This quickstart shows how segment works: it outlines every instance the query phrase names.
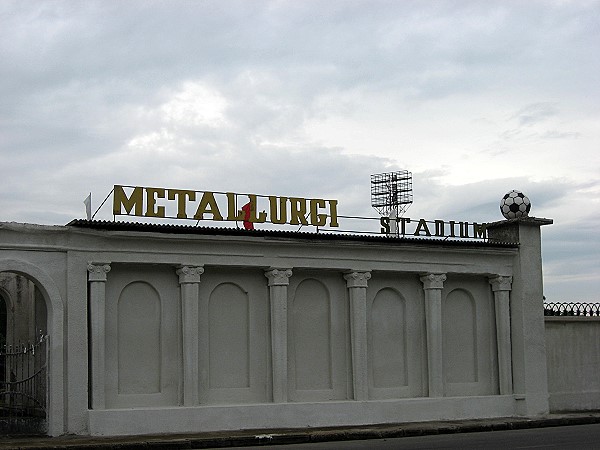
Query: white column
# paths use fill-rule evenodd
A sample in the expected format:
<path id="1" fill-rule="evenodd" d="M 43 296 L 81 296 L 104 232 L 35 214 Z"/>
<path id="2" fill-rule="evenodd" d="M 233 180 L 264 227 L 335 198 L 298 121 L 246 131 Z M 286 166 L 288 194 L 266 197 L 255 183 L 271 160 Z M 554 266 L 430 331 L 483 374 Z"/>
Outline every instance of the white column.
<path id="1" fill-rule="evenodd" d="M 268 279 L 271 315 L 271 341 L 272 365 L 273 401 L 276 403 L 282 403 L 287 402 L 288 398 L 287 348 L 287 315 L 288 291 L 289 279 L 292 275 L 292 270 L 288 268 L 280 269 L 274 268 L 265 271 L 265 275 Z"/>
<path id="2" fill-rule="evenodd" d="M 546 348 L 543 309 L 543 286 L 541 244 L 541 227 L 553 223 L 551 219 L 528 217 L 512 221 L 503 221 L 489 224 L 487 230 L 490 241 L 510 242 L 518 243 L 518 251 L 513 262 L 511 274 L 513 278 L 510 293 L 510 328 L 513 392 L 517 401 L 516 413 L 529 416 L 547 414 L 549 410 L 549 402 Z"/>
<path id="3" fill-rule="evenodd" d="M 512 284 L 512 277 L 508 276 L 496 276 L 489 279 L 494 294 L 497 342 L 499 378 L 499 390 L 501 395 L 508 395 L 513 393 L 512 374 L 511 335 L 510 316 L 510 292 Z"/>
<path id="4" fill-rule="evenodd" d="M 442 338 L 441 295 L 444 282 L 447 278 L 445 274 L 440 274 L 430 273 L 420 277 L 425 294 L 426 331 L 427 335 L 428 380 L 429 392 L 429 397 L 442 397 L 444 393 L 443 358 L 442 349 L 443 345 Z"/>
<path id="5" fill-rule="evenodd" d="M 349 294 L 350 308 L 352 363 L 352 370 L 354 393 L 354 399 L 360 401 L 368 400 L 368 371 L 367 348 L 367 316 L 366 293 L 368 281 L 371 277 L 371 272 L 364 272 L 354 271 L 343 275 L 346 281 Z"/>
<path id="6" fill-rule="evenodd" d="M 106 285 L 107 275 L 111 268 L 109 264 L 105 263 L 89 263 L 87 267 L 88 275 L 90 302 L 91 349 L 92 409 L 105 409 L 105 348 L 106 344 L 105 337 L 106 295 Z"/>
<path id="7" fill-rule="evenodd" d="M 199 401 L 199 337 L 198 332 L 199 290 L 200 276 L 205 272 L 202 266 L 181 266 L 176 271 L 179 278 L 181 302 L 182 332 L 183 366 L 183 406 L 190 406 L 197 405 Z"/>

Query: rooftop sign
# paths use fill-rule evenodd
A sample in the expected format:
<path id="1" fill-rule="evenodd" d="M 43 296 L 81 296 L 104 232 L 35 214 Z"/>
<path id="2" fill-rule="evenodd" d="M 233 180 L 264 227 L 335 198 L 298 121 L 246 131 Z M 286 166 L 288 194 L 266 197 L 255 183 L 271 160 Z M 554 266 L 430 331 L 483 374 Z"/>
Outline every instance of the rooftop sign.
<path id="1" fill-rule="evenodd" d="M 349 221 L 379 221 L 379 233 L 392 237 L 438 238 L 447 239 L 487 239 L 487 224 L 475 222 L 415 219 L 404 217 L 363 217 L 338 215 L 338 201 L 329 199 L 314 199 L 298 197 L 272 196 L 226 192 L 201 191 L 137 186 L 115 185 L 113 191 L 113 216 L 134 216 L 148 218 L 156 218 L 242 222 L 245 229 L 252 230 L 255 224 L 265 224 L 305 226 L 317 226 L 317 232 L 360 233 L 375 234 L 375 230 L 366 231 L 364 226 L 359 225 L 361 231 L 340 228 L 338 220 Z"/>
<path id="2" fill-rule="evenodd" d="M 113 197 L 113 214 L 146 217 L 223 221 L 243 221 L 246 229 L 253 229 L 253 223 L 263 223 L 338 227 L 337 200 L 311 199 L 296 197 L 265 196 L 261 195 L 188 190 L 148 187 L 115 185 Z M 239 196 L 248 198 L 241 207 L 237 204 Z"/>

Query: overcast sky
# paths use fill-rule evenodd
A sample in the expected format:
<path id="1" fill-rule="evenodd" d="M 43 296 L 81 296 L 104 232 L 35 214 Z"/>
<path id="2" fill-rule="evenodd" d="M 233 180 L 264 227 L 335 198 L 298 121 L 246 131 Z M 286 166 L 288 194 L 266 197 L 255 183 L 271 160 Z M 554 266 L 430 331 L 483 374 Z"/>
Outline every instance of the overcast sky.
<path id="1" fill-rule="evenodd" d="M 370 174 L 406 169 L 414 174 L 414 203 L 406 215 L 415 218 L 480 221 L 500 221 L 499 200 L 510 189 L 522 190 L 532 200 L 531 216 L 552 218 L 556 223 L 542 228 L 545 294 L 549 301 L 600 301 L 600 2 L 596 1 L 226 1 L 0 1 L 0 151 L 1 161 L 0 220 L 61 225 L 85 216 L 84 198 L 92 192 L 94 210 L 116 184 L 338 199 L 340 215 L 378 216 L 370 204 Z M 98 219 L 112 219 L 110 205 L 99 212 Z"/>

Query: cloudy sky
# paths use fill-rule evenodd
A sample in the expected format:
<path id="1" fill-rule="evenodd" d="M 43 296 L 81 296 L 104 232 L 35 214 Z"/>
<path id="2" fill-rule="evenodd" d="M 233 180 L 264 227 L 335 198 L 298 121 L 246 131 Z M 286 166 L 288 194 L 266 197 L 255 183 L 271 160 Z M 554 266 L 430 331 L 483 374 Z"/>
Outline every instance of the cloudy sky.
<path id="1" fill-rule="evenodd" d="M 0 220 L 60 225 L 85 216 L 84 198 L 92 192 L 94 210 L 116 184 L 338 199 L 340 215 L 378 216 L 370 204 L 370 174 L 406 169 L 413 173 L 414 201 L 406 216 L 450 220 L 493 221 L 502 219 L 498 206 L 501 196 L 512 188 L 524 191 L 532 201 L 532 216 L 552 218 L 556 223 L 543 228 L 545 295 L 551 301 L 600 301 L 600 1 L 226 1 L 5 1 L 0 1 L 0 153 L 1 161 Z M 110 206 L 98 212 L 98 219 L 112 219 Z"/>

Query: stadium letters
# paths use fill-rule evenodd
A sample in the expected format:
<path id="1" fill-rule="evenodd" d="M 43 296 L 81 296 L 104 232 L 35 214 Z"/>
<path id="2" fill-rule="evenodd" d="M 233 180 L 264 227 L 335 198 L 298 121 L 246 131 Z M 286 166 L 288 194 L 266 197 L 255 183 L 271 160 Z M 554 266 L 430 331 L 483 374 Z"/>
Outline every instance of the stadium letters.
<path id="1" fill-rule="evenodd" d="M 465 238 L 483 239 L 487 238 L 487 224 L 485 223 L 454 221 L 445 221 L 441 220 L 427 221 L 424 219 L 415 220 L 405 217 L 392 218 L 384 216 L 380 218 L 381 234 L 404 236 L 408 235 L 430 237 Z"/>

